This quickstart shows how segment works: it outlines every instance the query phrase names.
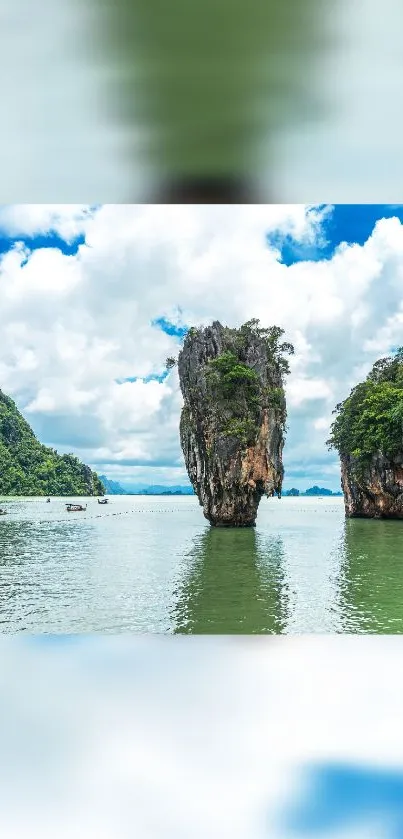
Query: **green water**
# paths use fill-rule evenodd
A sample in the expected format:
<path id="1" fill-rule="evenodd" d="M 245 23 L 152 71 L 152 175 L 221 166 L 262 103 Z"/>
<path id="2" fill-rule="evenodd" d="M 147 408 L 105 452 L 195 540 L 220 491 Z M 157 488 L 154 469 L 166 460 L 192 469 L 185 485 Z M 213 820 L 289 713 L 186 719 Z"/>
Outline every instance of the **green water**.
<path id="1" fill-rule="evenodd" d="M 345 618 L 343 624 L 346 630 L 358 631 L 370 633 L 403 633 L 403 528 L 399 521 L 348 520 L 345 524 L 341 541 L 342 559 L 340 577 L 340 607 Z"/>
<path id="2" fill-rule="evenodd" d="M 90 498 L 85 513 L 65 513 L 64 499 L 53 499 L 50 505 L 43 499 L 1 499 L 0 503 L 9 513 L 0 519 L 0 631 L 5 633 L 24 632 L 73 633 L 77 632 L 242 633 L 403 633 L 403 522 L 354 520 L 345 521 L 342 499 L 290 498 L 263 500 L 255 530 L 212 529 L 208 526 L 194 497 L 115 497 L 103 508 Z"/>

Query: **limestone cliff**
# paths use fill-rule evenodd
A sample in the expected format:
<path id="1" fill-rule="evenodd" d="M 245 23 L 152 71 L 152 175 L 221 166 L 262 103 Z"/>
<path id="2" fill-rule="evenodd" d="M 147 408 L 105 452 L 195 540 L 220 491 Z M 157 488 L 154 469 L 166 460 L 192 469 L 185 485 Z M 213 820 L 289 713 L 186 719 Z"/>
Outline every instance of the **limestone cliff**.
<path id="1" fill-rule="evenodd" d="M 403 454 L 391 460 L 380 453 L 373 456 L 370 461 L 364 464 L 358 459 L 350 455 L 341 456 L 341 480 L 347 517 L 396 518 L 403 518 Z"/>
<path id="2" fill-rule="evenodd" d="M 378 359 L 364 381 L 357 384 L 346 399 L 337 405 L 334 412 L 336 416 L 331 428 L 331 435 L 327 445 L 339 452 L 341 464 L 341 480 L 345 503 L 345 509 L 347 517 L 403 518 L 403 348 L 398 348 L 394 355 Z"/>
<path id="3" fill-rule="evenodd" d="M 282 375 L 289 370 L 282 353 L 294 351 L 290 344 L 278 344 L 283 331 L 276 327 L 266 330 L 260 328 L 257 321 L 251 321 L 238 330 L 224 327 L 217 321 L 205 329 L 191 329 L 187 335 L 178 362 L 180 384 L 184 400 L 180 424 L 180 439 L 189 477 L 206 517 L 213 526 L 254 526 L 259 503 L 263 495 L 281 495 L 283 475 L 282 455 L 286 412 Z"/>

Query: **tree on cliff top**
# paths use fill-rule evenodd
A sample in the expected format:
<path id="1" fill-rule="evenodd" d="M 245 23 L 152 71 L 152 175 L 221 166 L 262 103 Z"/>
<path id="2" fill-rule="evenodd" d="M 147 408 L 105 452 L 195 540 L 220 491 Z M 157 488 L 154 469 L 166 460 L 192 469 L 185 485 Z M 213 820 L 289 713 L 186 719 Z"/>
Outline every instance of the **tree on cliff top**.
<path id="1" fill-rule="evenodd" d="M 365 380 L 353 388 L 348 398 L 337 405 L 334 411 L 336 418 L 331 427 L 331 436 L 327 442 L 328 448 L 337 450 L 341 456 L 350 455 L 362 459 L 368 459 L 377 452 L 392 458 L 403 451 L 403 346 L 394 355 L 380 359 L 376 362 Z"/>
<path id="2" fill-rule="evenodd" d="M 268 328 L 261 327 L 259 319 L 254 318 L 248 321 L 240 327 L 238 342 L 246 341 L 251 338 L 256 338 L 264 341 L 267 349 L 268 360 L 275 364 L 282 378 L 290 372 L 289 364 L 285 356 L 294 354 L 294 348 L 291 343 L 280 341 L 285 331 L 280 327 L 276 326 L 272 326 Z"/>

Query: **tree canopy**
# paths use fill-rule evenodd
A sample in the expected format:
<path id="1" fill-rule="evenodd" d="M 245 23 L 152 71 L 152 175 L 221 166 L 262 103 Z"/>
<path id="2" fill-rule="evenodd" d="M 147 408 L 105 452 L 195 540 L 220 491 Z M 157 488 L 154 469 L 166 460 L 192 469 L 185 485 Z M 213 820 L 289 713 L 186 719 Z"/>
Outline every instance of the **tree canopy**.
<path id="1" fill-rule="evenodd" d="M 330 449 L 336 449 L 340 455 L 352 455 L 361 459 L 366 459 L 379 452 L 391 459 L 403 450 L 403 346 L 394 355 L 379 359 L 373 366 L 365 381 L 353 388 L 348 398 L 337 405 L 334 411 L 336 418 L 331 427 L 331 435 L 327 443 Z"/>
<path id="2" fill-rule="evenodd" d="M 275 365 L 282 377 L 289 374 L 290 370 L 288 361 L 285 356 L 294 354 L 294 348 L 291 343 L 280 341 L 285 332 L 284 329 L 275 325 L 267 328 L 260 326 L 260 319 L 253 318 L 241 326 L 239 330 L 239 336 L 240 340 L 255 337 L 264 340 L 267 349 L 268 359 L 271 363 Z"/>
<path id="3" fill-rule="evenodd" d="M 59 455 L 55 450 L 40 443 L 29 425 L 20 413 L 12 399 L 0 391 L 0 495 L 104 495 L 104 487 L 96 474 L 71 454 Z"/>

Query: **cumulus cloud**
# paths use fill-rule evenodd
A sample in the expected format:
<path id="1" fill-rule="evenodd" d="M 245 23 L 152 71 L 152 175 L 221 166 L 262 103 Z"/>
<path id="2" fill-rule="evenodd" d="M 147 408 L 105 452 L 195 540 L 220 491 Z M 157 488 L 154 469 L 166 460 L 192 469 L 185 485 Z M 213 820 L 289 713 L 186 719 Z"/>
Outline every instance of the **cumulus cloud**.
<path id="1" fill-rule="evenodd" d="M 280 324 L 296 348 L 287 385 L 289 427 L 285 457 L 287 480 L 304 489 L 310 479 L 338 488 L 338 461 L 325 447 L 334 406 L 367 371 L 378 355 L 399 344 L 403 312 L 403 228 L 398 218 L 380 219 L 364 244 L 339 245 L 331 259 L 300 261 L 288 267 L 279 260 L 279 241 L 290 235 L 301 249 L 323 241 L 331 208 L 297 205 L 221 206 L 187 206 L 107 205 L 90 208 L 84 205 L 4 206 L 0 213 L 0 229 L 22 242 L 5 249 L 0 261 L 0 380 L 2 389 L 12 396 L 44 442 L 75 453 L 112 478 L 151 482 L 180 482 L 186 478 L 177 434 L 181 400 L 176 369 L 159 382 L 168 355 L 177 356 L 181 339 L 161 329 L 161 318 L 180 326 L 206 324 L 217 318 L 234 327 L 255 316 L 265 325 Z M 56 247 L 35 247 L 35 237 L 51 231 L 68 241 L 80 235 L 84 242 L 69 256 Z"/>
<path id="2" fill-rule="evenodd" d="M 65 241 L 69 242 L 82 233 L 85 226 L 85 222 L 92 213 L 92 209 L 88 205 L 60 204 L 17 204 L 0 206 L 0 230 L 3 235 L 7 234 L 12 237 L 22 234 L 30 236 L 52 232 L 60 235 Z"/>

